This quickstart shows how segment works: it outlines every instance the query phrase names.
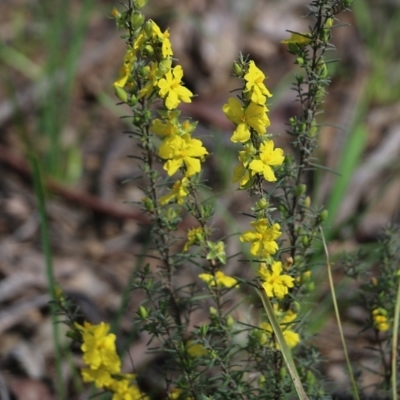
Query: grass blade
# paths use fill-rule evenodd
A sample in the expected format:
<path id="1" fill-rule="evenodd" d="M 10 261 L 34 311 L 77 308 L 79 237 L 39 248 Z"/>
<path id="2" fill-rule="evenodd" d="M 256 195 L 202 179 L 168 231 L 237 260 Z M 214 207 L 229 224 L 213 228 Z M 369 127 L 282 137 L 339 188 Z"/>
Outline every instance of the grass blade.
<path id="1" fill-rule="evenodd" d="M 268 317 L 281 350 L 282 354 L 291 377 L 293 383 L 300 400 L 308 400 L 308 397 L 303 387 L 299 376 L 292 356 L 291 351 L 286 342 L 283 335 L 279 322 L 276 317 L 271 303 L 269 299 L 265 294 L 258 291 L 258 293 L 262 301 L 265 310 Z"/>
<path id="2" fill-rule="evenodd" d="M 360 400 L 357 386 L 355 380 L 349 357 L 341 323 L 339 311 L 335 291 L 332 274 L 330 262 L 329 258 L 329 254 L 325 238 L 322 228 L 320 227 L 321 236 L 323 245 L 325 252 L 327 265 L 327 269 L 330 288 L 332 296 L 332 300 L 338 325 L 341 340 L 348 369 L 349 374 L 351 383 L 353 388 L 353 395 L 356 400 Z"/>
<path id="3" fill-rule="evenodd" d="M 400 309 L 400 276 L 398 276 L 398 286 L 396 302 L 394 319 L 392 339 L 391 365 L 392 371 L 391 375 L 392 387 L 392 396 L 393 400 L 397 400 L 397 350 L 399 329 Z"/>
<path id="4" fill-rule="evenodd" d="M 339 163 L 340 167 L 339 171 L 340 177 L 337 178 L 333 189 L 332 190 L 327 208 L 328 212 L 328 217 L 326 221 L 325 226 L 330 228 L 330 232 L 326 230 L 326 235 L 329 239 L 332 225 L 336 219 L 346 191 L 350 183 L 354 171 L 357 166 L 364 149 L 368 135 L 365 125 L 359 124 L 354 130 L 344 148 L 344 152 Z"/>
<path id="5" fill-rule="evenodd" d="M 46 273 L 48 284 L 48 289 L 50 296 L 53 301 L 56 300 L 56 287 L 52 261 L 52 255 L 51 251 L 50 238 L 47 221 L 45 201 L 45 194 L 41 171 L 37 157 L 32 152 L 29 157 L 32 166 L 35 190 L 38 203 L 38 208 L 40 220 L 41 234 L 43 249 L 45 257 Z M 66 392 L 64 386 L 62 374 L 62 361 L 61 346 L 59 334 L 59 326 L 56 314 L 55 304 L 51 301 L 50 305 L 53 331 L 52 331 L 55 350 L 56 372 L 56 384 L 57 398 L 60 400 L 66 399 Z"/>

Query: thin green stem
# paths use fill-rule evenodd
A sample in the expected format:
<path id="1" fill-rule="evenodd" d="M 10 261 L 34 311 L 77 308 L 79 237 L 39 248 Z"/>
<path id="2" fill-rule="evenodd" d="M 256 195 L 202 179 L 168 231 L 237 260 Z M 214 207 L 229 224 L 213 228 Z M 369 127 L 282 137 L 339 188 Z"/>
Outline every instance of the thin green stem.
<path id="1" fill-rule="evenodd" d="M 398 337 L 399 331 L 400 309 L 400 277 L 397 277 L 398 281 L 398 286 L 397 293 L 395 310 L 393 327 L 392 342 L 391 362 L 392 372 L 391 376 L 392 388 L 392 396 L 393 400 L 397 400 L 397 357 Z"/>
<path id="2" fill-rule="evenodd" d="M 357 386 L 355 380 L 349 357 L 342 327 L 339 310 L 337 302 L 333 280 L 330 262 L 329 258 L 329 254 L 326 242 L 323 231 L 323 230 L 320 226 L 319 228 L 323 245 L 326 257 L 327 265 L 327 269 L 329 282 L 334 308 L 339 330 L 341 340 L 342 344 L 350 378 L 353 389 L 353 394 L 356 400 L 360 400 Z"/>
<path id="3" fill-rule="evenodd" d="M 29 158 L 32 166 L 33 172 L 35 191 L 37 197 L 40 220 L 42 242 L 46 266 L 46 273 L 48 284 L 48 289 L 51 300 L 50 306 L 52 323 L 52 333 L 55 349 L 56 371 L 56 384 L 57 398 L 61 400 L 66 399 L 66 391 L 64 385 L 62 374 L 62 356 L 61 345 L 59 335 L 59 326 L 57 316 L 56 317 L 57 308 L 55 303 L 56 299 L 56 294 L 55 290 L 56 286 L 52 262 L 52 256 L 49 231 L 47 222 L 44 187 L 42 180 L 42 175 L 37 157 L 33 154 L 30 154 Z"/>

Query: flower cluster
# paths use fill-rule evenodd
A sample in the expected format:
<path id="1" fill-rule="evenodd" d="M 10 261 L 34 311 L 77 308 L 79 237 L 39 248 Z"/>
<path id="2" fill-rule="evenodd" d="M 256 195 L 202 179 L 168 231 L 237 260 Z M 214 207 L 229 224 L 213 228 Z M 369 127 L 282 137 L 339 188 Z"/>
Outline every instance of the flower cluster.
<path id="1" fill-rule="evenodd" d="M 81 371 L 84 382 L 94 382 L 96 387 L 104 389 L 113 393 L 112 400 L 144 400 L 148 398 L 142 395 L 136 384 L 132 383 L 134 380 L 134 374 L 121 374 L 121 362 L 116 350 L 115 342 L 116 336 L 109 332 L 110 326 L 103 322 L 97 325 L 93 325 L 86 321 L 83 326 L 75 322 L 75 326 L 80 333 L 82 342 L 81 349 L 83 353 L 83 360 L 88 366 Z"/>
<path id="2" fill-rule="evenodd" d="M 268 297 L 274 297 L 281 299 L 288 294 L 288 289 L 294 287 L 294 278 L 288 275 L 282 274 L 282 262 L 274 262 L 269 268 L 266 263 L 261 263 L 258 272 L 259 276 L 263 282 L 262 285 Z"/>
<path id="3" fill-rule="evenodd" d="M 299 344 L 300 340 L 300 335 L 291 329 L 293 321 L 297 318 L 297 314 L 290 310 L 285 312 L 275 307 L 275 313 L 277 316 L 280 325 L 283 332 L 283 336 L 285 340 L 289 347 L 293 348 Z M 264 331 L 260 336 L 260 344 L 264 345 L 273 339 L 272 335 L 273 331 L 272 326 L 268 322 L 264 322 L 260 324 L 260 328 Z M 273 346 L 279 348 L 278 344 L 274 342 Z"/>
<path id="4" fill-rule="evenodd" d="M 257 203 L 255 219 L 251 224 L 253 229 L 245 231 L 240 237 L 241 242 L 251 243 L 250 254 L 255 257 L 260 264 L 258 272 L 258 276 L 261 281 L 261 285 L 267 296 L 280 301 L 289 293 L 289 289 L 294 287 L 295 279 L 291 276 L 283 273 L 282 263 L 273 259 L 279 248 L 276 240 L 282 235 L 280 224 L 271 222 L 269 202 L 262 187 L 263 181 L 270 182 L 277 182 L 276 168 L 282 165 L 284 161 L 283 149 L 276 148 L 273 141 L 266 131 L 270 124 L 268 116 L 267 99 L 272 96 L 264 83 L 265 77 L 264 73 L 255 65 L 254 61 L 248 61 L 240 57 L 239 61 L 234 63 L 234 72 L 243 82 L 241 94 L 238 98 L 229 98 L 227 103 L 223 105 L 223 111 L 229 120 L 234 123 L 236 127 L 231 138 L 233 143 L 242 143 L 243 148 L 239 152 L 239 163 L 234 170 L 233 181 L 239 183 L 239 188 L 248 190 L 259 195 L 260 199 Z M 290 347 L 294 347 L 299 341 L 299 335 L 285 327 L 284 335 Z M 268 323 L 264 323 L 263 329 L 272 333 L 272 329 Z M 283 323 L 291 322 L 296 316 L 289 321 L 284 319 Z"/>
<path id="5" fill-rule="evenodd" d="M 187 120 L 183 122 L 179 120 L 180 113 L 177 108 L 181 102 L 190 103 L 193 96 L 192 92 L 182 84 L 183 72 L 181 65 L 172 66 L 172 59 L 173 53 L 168 30 L 162 32 L 157 24 L 153 20 L 144 21 L 144 17 L 138 10 L 131 14 L 129 21 L 124 21 L 130 28 L 134 36 L 129 38 L 123 64 L 121 68 L 119 77 L 114 83 L 114 88 L 119 99 L 132 107 L 136 107 L 136 116 L 133 122 L 138 126 L 144 126 L 146 122 L 151 121 L 151 114 L 145 111 L 146 107 L 159 99 L 163 101 L 164 110 L 159 111 L 161 119 L 154 119 L 149 129 L 162 139 L 157 155 L 165 161 L 164 169 L 169 176 L 173 176 L 180 170 L 183 176 L 172 184 L 170 192 L 161 199 L 161 204 L 166 204 L 172 202 L 182 204 L 184 199 L 189 193 L 188 187 L 189 183 L 188 179 L 201 171 L 201 163 L 208 153 L 200 140 L 192 137 L 192 133 L 197 125 Z M 124 18 L 120 15 L 119 20 Z"/>
<path id="6" fill-rule="evenodd" d="M 271 124 L 267 114 L 268 110 L 266 103 L 267 98 L 272 96 L 264 83 L 265 75 L 255 64 L 253 60 L 243 66 L 235 64 L 237 74 L 244 80 L 244 87 L 240 99 L 236 98 L 229 98 L 227 103 L 222 107 L 223 111 L 229 120 L 235 124 L 236 128 L 231 138 L 232 142 L 241 142 L 244 146 L 244 150 L 239 153 L 239 158 L 240 164 L 234 169 L 234 181 L 239 182 L 240 188 L 248 188 L 252 186 L 253 178 L 260 175 L 267 181 L 272 182 L 277 180 L 273 168 L 282 164 L 284 160 L 283 150 L 279 148 L 274 149 L 274 144 L 272 140 L 266 136 L 266 129 Z"/>
<path id="7" fill-rule="evenodd" d="M 390 329 L 391 325 L 388 319 L 386 310 L 382 308 L 377 308 L 372 311 L 372 318 L 374 327 L 379 331 L 387 331 Z"/>
<path id="8" fill-rule="evenodd" d="M 182 84 L 183 72 L 181 65 L 172 65 L 173 52 L 168 31 L 162 32 L 156 23 L 151 20 L 146 21 L 136 6 L 137 1 L 133 3 L 135 10 L 122 14 L 112 13 L 118 24 L 129 32 L 125 57 L 118 79 L 114 83 L 115 92 L 119 99 L 130 106 L 134 112 L 134 124 L 142 141 L 148 138 L 144 146 L 151 153 L 156 146 L 155 154 L 164 162 L 163 168 L 169 177 L 173 178 L 170 188 L 166 194 L 159 196 L 154 191 L 144 198 L 145 208 L 153 213 L 154 207 L 165 206 L 169 204 L 186 205 L 192 201 L 196 183 L 201 170 L 201 165 L 208 153 L 201 140 L 192 136 L 197 124 L 188 120 L 180 120 L 180 112 L 177 108 L 181 102 L 190 103 L 194 94 Z M 206 219 L 200 210 L 192 214 L 202 223 L 200 227 L 189 230 L 187 241 L 182 251 L 187 252 L 192 245 L 199 245 L 206 252 L 205 257 L 213 267 L 205 271 L 213 274 L 203 274 L 199 277 L 210 287 L 223 287 L 228 288 L 236 286 L 237 282 L 234 278 L 227 277 L 217 269 L 216 263 L 225 263 L 226 257 L 223 243 L 209 241 L 210 230 L 203 224 Z M 261 101 L 262 96 L 270 94 L 257 83 L 257 75 L 249 82 L 249 90 L 260 92 L 257 101 Z M 153 119 L 149 106 L 162 99 L 163 108 L 158 110 L 159 117 Z M 265 114 L 261 125 L 251 116 L 253 106 L 246 112 L 258 127 L 259 134 L 263 135 L 263 126 L 269 122 Z M 254 103 L 257 112 L 261 115 L 266 108 Z M 150 135 L 158 137 L 160 141 L 150 140 Z M 153 187 L 160 186 L 153 179 Z M 255 160 L 265 157 L 260 153 Z M 201 210 L 198 206 L 187 208 Z M 152 158 L 146 153 L 145 158 Z M 261 171 L 256 165 L 254 168 Z M 148 169 L 153 169 L 149 164 Z"/>

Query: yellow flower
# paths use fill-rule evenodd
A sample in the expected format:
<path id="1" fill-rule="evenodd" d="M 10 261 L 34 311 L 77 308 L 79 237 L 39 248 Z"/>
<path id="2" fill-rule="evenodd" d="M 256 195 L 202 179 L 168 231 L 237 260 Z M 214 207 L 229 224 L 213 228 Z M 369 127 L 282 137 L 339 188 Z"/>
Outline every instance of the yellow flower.
<path id="1" fill-rule="evenodd" d="M 179 104 L 182 101 L 186 103 L 191 103 L 191 98 L 193 94 L 190 90 L 186 88 L 181 85 L 181 80 L 183 76 L 183 71 L 181 66 L 177 65 L 173 70 L 166 73 L 164 78 L 158 80 L 159 94 L 162 98 L 165 98 L 165 105 L 167 109 L 171 110 L 176 108 Z"/>
<path id="2" fill-rule="evenodd" d="M 168 400 L 194 400 L 194 398 L 190 396 L 187 396 L 183 390 L 178 388 L 173 388 L 168 397 Z"/>
<path id="3" fill-rule="evenodd" d="M 108 369 L 104 368 L 93 369 L 87 368 L 83 368 L 81 371 L 82 377 L 84 382 L 94 382 L 96 387 L 98 388 L 102 388 L 106 387 L 112 383 L 113 379 Z"/>
<path id="4" fill-rule="evenodd" d="M 120 17 L 121 15 L 121 13 L 114 7 L 111 12 L 111 16 L 116 19 Z"/>
<path id="5" fill-rule="evenodd" d="M 279 322 L 285 341 L 290 348 L 293 348 L 299 344 L 300 340 L 300 335 L 296 332 L 290 329 L 292 325 L 289 323 L 297 318 L 297 314 L 290 310 L 286 312 L 283 312 L 277 309 L 277 315 Z M 273 332 L 272 326 L 268 322 L 260 323 L 260 328 L 266 331 L 271 336 Z M 261 343 L 262 345 L 266 343 Z M 276 347 L 279 348 L 279 346 Z"/>
<path id="6" fill-rule="evenodd" d="M 229 98 L 227 103 L 223 105 L 223 111 L 229 120 L 237 125 L 237 126 L 231 139 L 232 142 L 247 142 L 250 138 L 250 127 L 254 129 L 260 135 L 264 135 L 266 128 L 271 124 L 266 114 L 267 110 L 268 111 L 266 107 L 252 102 L 244 109 L 237 98 Z"/>
<path id="7" fill-rule="evenodd" d="M 200 343 L 197 343 L 191 340 L 189 341 L 188 341 L 186 346 L 187 352 L 190 356 L 194 358 L 204 356 L 208 354 L 208 350 Z"/>
<path id="8" fill-rule="evenodd" d="M 265 263 L 261 263 L 259 268 L 258 273 L 260 277 L 263 281 L 262 285 L 268 297 L 272 297 L 276 296 L 278 299 L 282 299 L 288 292 L 288 288 L 294 287 L 294 278 L 288 275 L 281 275 L 282 271 L 282 262 L 274 262 L 269 269 Z"/>
<path id="9" fill-rule="evenodd" d="M 245 186 L 249 181 L 252 176 L 251 170 L 249 172 L 248 165 L 255 155 L 256 151 L 252 143 L 247 143 L 242 147 L 245 150 L 239 151 L 239 158 L 240 164 L 235 167 L 233 173 L 233 183 L 238 182 L 241 188 Z"/>
<path id="10" fill-rule="evenodd" d="M 274 149 L 274 145 L 273 141 L 269 140 L 260 145 L 260 153 L 256 159 L 252 161 L 249 165 L 249 169 L 259 174 L 263 175 L 265 180 L 270 182 L 277 181 L 273 170 L 270 166 L 278 166 L 282 164 L 284 160 L 283 150 L 279 148 Z"/>
<path id="11" fill-rule="evenodd" d="M 135 55 L 138 50 L 142 51 L 143 48 L 148 38 L 144 31 L 142 30 L 133 42 L 133 51 Z"/>
<path id="12" fill-rule="evenodd" d="M 262 105 L 265 105 L 266 100 L 266 96 L 268 97 L 272 97 L 272 94 L 268 90 L 264 84 L 265 76 L 263 72 L 255 65 L 254 61 L 250 61 L 248 72 L 244 77 L 246 81 L 246 92 L 251 92 L 251 100 L 255 103 Z"/>
<path id="13" fill-rule="evenodd" d="M 204 274 L 199 274 L 199 278 L 203 280 L 208 286 L 213 287 L 218 286 L 216 287 L 221 287 L 230 288 L 238 285 L 238 283 L 236 279 L 232 277 L 230 277 L 226 275 L 221 271 L 217 271 L 214 277 L 212 274 L 202 273 Z"/>
<path id="14" fill-rule="evenodd" d="M 311 41 L 309 34 L 305 33 L 291 33 L 291 34 L 290 38 L 285 40 L 281 41 L 281 43 L 286 44 L 295 44 L 303 46 L 304 44 L 304 46 L 310 43 Z"/>
<path id="15" fill-rule="evenodd" d="M 182 121 L 180 129 L 182 134 L 192 134 L 193 132 L 196 128 L 198 122 L 197 121 L 191 122 L 189 120 L 185 120 L 183 121 Z"/>
<path id="16" fill-rule="evenodd" d="M 166 137 L 171 136 L 171 137 L 179 133 L 179 131 L 176 120 L 167 119 L 164 124 L 163 120 L 158 119 L 155 119 L 150 127 L 151 130 L 159 136 L 162 137 Z"/>
<path id="17" fill-rule="evenodd" d="M 111 400 L 147 400 L 148 398 L 147 396 L 143 396 L 140 390 L 136 385 L 131 383 L 129 379 L 124 379 L 120 380 L 114 380 L 112 384 L 106 389 L 113 391 L 114 393 Z"/>
<path id="18" fill-rule="evenodd" d="M 183 251 L 187 252 L 189 248 L 193 245 L 198 244 L 203 240 L 204 240 L 204 232 L 202 227 L 196 227 L 198 228 L 193 228 L 188 231 L 187 237 L 187 241 L 184 246 Z"/>
<path id="19" fill-rule="evenodd" d="M 191 138 L 188 134 L 181 137 L 177 136 L 167 137 L 160 146 L 158 154 L 162 159 L 168 160 L 164 166 L 164 168 L 167 172 L 169 176 L 171 176 L 176 173 L 179 168 L 184 164 L 186 168 L 185 175 L 188 177 L 200 172 L 201 168 L 200 162 L 208 152 L 203 146 L 200 140 Z"/>
<path id="20" fill-rule="evenodd" d="M 170 70 L 171 64 L 171 60 L 164 60 L 164 62 L 159 64 L 155 62 L 152 62 L 144 68 L 147 73 L 146 78 L 147 82 L 143 88 L 139 92 L 139 98 L 145 96 L 149 96 L 157 86 L 158 80 L 164 76 L 166 72 Z"/>
<path id="21" fill-rule="evenodd" d="M 162 54 L 164 58 L 171 57 L 172 57 L 173 53 L 171 44 L 169 39 L 170 35 L 169 31 L 167 29 L 163 34 L 157 24 L 152 20 L 148 20 L 146 27 L 146 31 L 148 34 L 149 38 L 156 39 L 158 39 L 162 44 L 161 51 L 162 49 Z"/>
<path id="22" fill-rule="evenodd" d="M 251 178 L 251 175 L 248 169 L 243 166 L 244 165 L 238 164 L 240 165 L 235 166 L 233 172 L 233 177 L 232 182 L 234 183 L 239 182 L 240 189 L 241 188 L 242 188 L 248 183 Z"/>
<path id="23" fill-rule="evenodd" d="M 130 49 L 126 53 L 124 57 L 123 65 L 120 70 L 119 77 L 114 83 L 113 85 L 122 88 L 124 88 L 131 74 L 131 72 L 135 58 L 134 52 Z"/>
<path id="24" fill-rule="evenodd" d="M 276 223 L 271 226 L 266 218 L 265 218 L 254 221 L 250 224 L 254 227 L 254 231 L 247 231 L 239 237 L 241 242 L 252 242 L 250 252 L 253 256 L 257 256 L 263 258 L 267 258 L 278 250 L 278 246 L 275 240 L 276 239 L 281 236 L 280 225 Z"/>
<path id="25" fill-rule="evenodd" d="M 181 179 L 183 180 L 179 180 L 175 182 L 170 192 L 160 198 L 160 204 L 163 205 L 167 204 L 170 202 L 175 200 L 179 205 L 183 204 L 183 199 L 189 194 L 188 187 L 189 180 L 185 177 Z"/>
<path id="26" fill-rule="evenodd" d="M 102 369 L 107 369 L 112 374 L 116 374 L 120 372 L 121 362 L 116 352 L 115 342 L 116 337 L 113 333 L 109 333 L 110 325 L 103 322 L 97 325 L 92 325 L 88 322 L 85 322 L 83 326 L 76 324 L 77 329 L 78 328 L 82 335 L 83 344 L 81 345 L 81 349 L 84 353 L 83 358 L 84 362 L 89 365 L 91 370 Z"/>
<path id="27" fill-rule="evenodd" d="M 390 329 L 391 325 L 388 320 L 387 316 L 384 314 L 388 313 L 384 309 L 380 308 L 377 308 L 379 309 L 374 309 L 372 312 L 373 323 L 375 328 L 380 331 L 387 331 Z"/>

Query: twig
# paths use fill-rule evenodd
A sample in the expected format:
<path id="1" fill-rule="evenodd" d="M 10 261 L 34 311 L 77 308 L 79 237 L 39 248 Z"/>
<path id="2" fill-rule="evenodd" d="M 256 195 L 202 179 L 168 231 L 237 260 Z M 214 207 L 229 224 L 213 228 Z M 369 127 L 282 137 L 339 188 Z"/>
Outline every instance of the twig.
<path id="1" fill-rule="evenodd" d="M 127 207 L 121 206 L 116 206 L 111 203 L 103 201 L 93 195 L 65 187 L 51 178 L 47 178 L 45 181 L 45 185 L 46 189 L 55 194 L 59 195 L 68 201 L 90 209 L 98 213 L 120 219 L 132 219 L 144 224 L 148 224 L 150 223 L 147 217 L 141 213 L 134 212 Z M 32 174 L 28 165 L 23 158 L 12 153 L 9 148 L 0 144 L 0 163 L 1 163 L 14 170 L 32 182 Z"/>

